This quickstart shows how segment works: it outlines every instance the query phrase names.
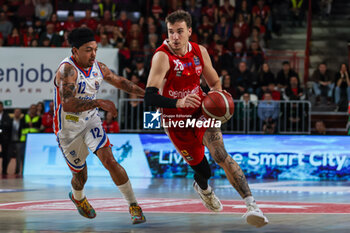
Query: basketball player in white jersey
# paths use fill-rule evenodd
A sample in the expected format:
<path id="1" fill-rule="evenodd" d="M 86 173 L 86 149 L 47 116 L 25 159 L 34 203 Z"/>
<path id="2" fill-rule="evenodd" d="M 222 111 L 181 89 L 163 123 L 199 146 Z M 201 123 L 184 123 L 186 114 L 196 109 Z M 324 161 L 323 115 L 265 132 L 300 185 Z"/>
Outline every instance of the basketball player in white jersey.
<path id="1" fill-rule="evenodd" d="M 79 28 L 73 30 L 69 36 L 69 41 L 72 46 L 72 56 L 67 58 L 62 61 L 57 71 L 55 79 L 55 105 L 54 128 L 58 143 L 61 149 L 65 159 L 73 175 L 71 182 L 72 190 L 69 194 L 69 197 L 76 206 L 80 214 L 87 218 L 94 218 L 96 215 L 95 211 L 86 198 L 84 194 L 84 185 L 87 179 L 87 168 L 85 160 L 89 153 L 88 149 L 95 153 L 105 167 L 109 172 L 112 179 L 119 189 L 128 203 L 132 221 L 133 224 L 141 223 L 146 221 L 141 209 L 136 200 L 129 179 L 125 170 L 113 157 L 109 140 L 102 126 L 101 120 L 98 114 L 98 108 L 111 112 L 115 118 L 117 114 L 117 110 L 113 102 L 108 100 L 99 99 L 95 98 L 103 80 L 118 88 L 130 93 L 140 96 L 144 96 L 144 90 L 123 77 L 118 76 L 112 73 L 107 66 L 102 63 L 95 60 L 97 48 L 97 44 L 94 38 L 94 34 L 89 28 Z"/>

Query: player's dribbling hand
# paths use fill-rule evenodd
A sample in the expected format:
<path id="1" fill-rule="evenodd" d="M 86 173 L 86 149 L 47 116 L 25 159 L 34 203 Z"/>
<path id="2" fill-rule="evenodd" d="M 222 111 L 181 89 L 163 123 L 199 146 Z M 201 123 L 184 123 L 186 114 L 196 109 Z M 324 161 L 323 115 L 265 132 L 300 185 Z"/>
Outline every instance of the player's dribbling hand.
<path id="1" fill-rule="evenodd" d="M 196 108 L 200 106 L 201 102 L 201 98 L 196 94 L 189 94 L 183 98 L 178 100 L 176 104 L 176 107 L 179 108 Z"/>
<path id="2" fill-rule="evenodd" d="M 108 112 L 111 112 L 114 118 L 115 117 L 116 117 L 118 113 L 114 103 L 113 102 L 109 100 L 97 99 L 98 104 L 100 108 Z"/>

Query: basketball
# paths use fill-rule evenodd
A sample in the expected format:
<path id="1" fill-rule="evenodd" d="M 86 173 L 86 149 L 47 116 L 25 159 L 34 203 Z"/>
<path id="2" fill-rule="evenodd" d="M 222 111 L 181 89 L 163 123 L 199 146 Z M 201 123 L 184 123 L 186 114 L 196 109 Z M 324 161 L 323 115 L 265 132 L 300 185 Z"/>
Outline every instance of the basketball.
<path id="1" fill-rule="evenodd" d="M 232 98 L 228 93 L 220 91 L 215 91 L 211 92 L 206 96 L 202 102 L 202 111 L 206 118 L 214 118 L 221 121 L 223 123 L 227 122 L 232 116 L 234 112 L 234 103 Z"/>

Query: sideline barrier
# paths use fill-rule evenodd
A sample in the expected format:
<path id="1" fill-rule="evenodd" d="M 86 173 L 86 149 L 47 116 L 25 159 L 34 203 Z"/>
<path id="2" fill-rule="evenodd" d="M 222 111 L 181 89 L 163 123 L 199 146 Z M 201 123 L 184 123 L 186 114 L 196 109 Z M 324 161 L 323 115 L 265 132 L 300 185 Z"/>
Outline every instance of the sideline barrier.
<path id="1" fill-rule="evenodd" d="M 248 178 L 267 179 L 310 180 L 350 180 L 350 137 L 342 136 L 274 135 L 224 135 L 224 142 L 227 151 L 240 166 Z M 112 134 L 108 135 L 113 146 L 112 151 L 116 160 L 124 167 L 130 177 L 160 177 L 164 178 L 181 177 L 193 177 L 193 171 L 185 162 L 181 155 L 177 153 L 167 135 L 163 134 Z M 57 144 L 55 134 L 28 134 L 24 167 L 24 176 L 31 175 L 71 175 L 70 171 Z M 87 159 L 88 176 L 110 176 L 94 154 L 90 153 Z M 225 176 L 223 169 L 216 165 L 206 149 L 205 153 L 212 169 L 213 177 L 219 178 Z"/>

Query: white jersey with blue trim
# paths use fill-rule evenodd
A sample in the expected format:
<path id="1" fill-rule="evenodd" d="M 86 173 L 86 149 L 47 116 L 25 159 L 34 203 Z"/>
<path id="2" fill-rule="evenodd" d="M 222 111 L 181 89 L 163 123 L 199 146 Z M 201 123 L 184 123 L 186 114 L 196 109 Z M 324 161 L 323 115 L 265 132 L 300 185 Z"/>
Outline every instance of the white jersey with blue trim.
<path id="1" fill-rule="evenodd" d="M 73 57 L 66 57 L 60 64 L 60 66 L 65 63 L 68 63 L 74 66 L 77 72 L 76 87 L 75 93 L 75 98 L 87 100 L 95 100 L 99 89 L 102 83 L 103 79 L 103 74 L 101 70 L 97 61 L 94 62 L 93 66 L 86 70 L 80 67 L 75 61 Z M 64 129 L 64 131 L 70 131 L 79 132 L 83 131 L 89 119 L 90 119 L 96 114 L 98 114 L 98 108 L 76 113 L 67 112 L 63 111 L 59 90 L 59 88 L 55 82 L 56 87 L 55 90 L 55 97 L 54 101 L 55 105 L 55 109 L 54 130 L 56 135 Z"/>

